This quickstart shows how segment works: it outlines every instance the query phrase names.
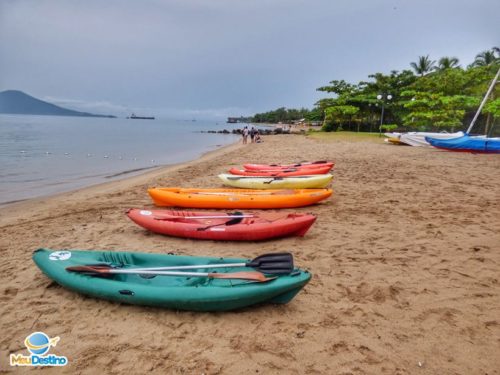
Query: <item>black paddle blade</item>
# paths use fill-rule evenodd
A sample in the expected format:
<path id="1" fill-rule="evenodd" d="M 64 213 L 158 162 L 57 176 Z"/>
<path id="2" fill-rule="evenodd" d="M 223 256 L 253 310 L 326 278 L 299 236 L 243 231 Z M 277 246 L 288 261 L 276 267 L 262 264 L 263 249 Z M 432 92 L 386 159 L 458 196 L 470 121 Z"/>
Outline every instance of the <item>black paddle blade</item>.
<path id="1" fill-rule="evenodd" d="M 222 223 L 210 225 L 206 227 L 198 228 L 197 227 L 197 231 L 204 231 L 210 228 L 217 226 L 221 226 L 223 225 L 228 226 L 235 225 L 241 222 L 244 218 L 244 213 L 240 212 L 236 212 L 228 214 L 228 216 L 241 216 L 239 217 L 232 218 L 232 219 Z"/>
<path id="2" fill-rule="evenodd" d="M 247 267 L 251 267 L 260 271 L 266 274 L 290 274 L 294 269 L 293 256 L 291 253 L 284 252 L 280 253 L 264 254 L 257 257 L 251 261 L 246 264 Z"/>

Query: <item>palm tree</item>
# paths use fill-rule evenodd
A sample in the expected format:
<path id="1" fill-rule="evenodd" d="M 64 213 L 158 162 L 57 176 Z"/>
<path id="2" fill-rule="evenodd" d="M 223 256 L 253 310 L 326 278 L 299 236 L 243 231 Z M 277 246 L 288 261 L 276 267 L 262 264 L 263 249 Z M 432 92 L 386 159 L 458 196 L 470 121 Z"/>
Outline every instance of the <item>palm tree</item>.
<path id="1" fill-rule="evenodd" d="M 459 59 L 455 57 L 443 57 L 439 60 L 438 65 L 435 69 L 439 71 L 443 71 L 448 69 L 455 68 L 459 67 Z"/>
<path id="2" fill-rule="evenodd" d="M 429 55 L 425 56 L 419 56 L 418 61 L 419 62 L 411 62 L 410 65 L 416 73 L 422 76 L 432 71 L 434 67 L 435 61 L 430 60 Z"/>
<path id="3" fill-rule="evenodd" d="M 472 64 L 472 66 L 487 66 L 500 61 L 500 57 L 495 56 L 497 53 L 500 54 L 500 49 L 497 47 L 495 47 L 490 50 L 484 51 L 475 56 L 475 60 Z"/>

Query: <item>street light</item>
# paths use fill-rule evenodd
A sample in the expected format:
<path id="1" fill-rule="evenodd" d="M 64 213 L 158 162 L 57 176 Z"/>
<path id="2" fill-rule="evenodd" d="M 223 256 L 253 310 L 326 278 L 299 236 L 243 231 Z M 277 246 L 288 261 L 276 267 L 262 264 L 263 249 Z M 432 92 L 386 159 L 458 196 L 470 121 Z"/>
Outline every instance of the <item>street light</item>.
<path id="1" fill-rule="evenodd" d="M 379 136 L 381 136 L 383 122 L 384 116 L 385 104 L 388 100 L 389 101 L 394 97 L 390 94 L 384 94 L 386 93 L 377 95 L 377 99 L 381 101 L 382 101 L 381 116 L 379 131 Z"/>

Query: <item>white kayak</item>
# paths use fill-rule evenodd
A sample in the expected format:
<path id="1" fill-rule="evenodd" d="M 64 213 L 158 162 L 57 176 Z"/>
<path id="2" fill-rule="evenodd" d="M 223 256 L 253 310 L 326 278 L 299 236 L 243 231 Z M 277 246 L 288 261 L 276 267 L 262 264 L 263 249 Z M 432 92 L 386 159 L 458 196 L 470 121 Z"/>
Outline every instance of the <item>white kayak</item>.
<path id="1" fill-rule="evenodd" d="M 463 136 L 465 134 L 461 131 L 453 133 L 446 133 L 424 132 L 416 132 L 402 133 L 399 138 L 400 141 L 411 146 L 419 147 L 426 146 L 430 146 L 430 145 L 425 138 L 428 137 L 435 139 L 445 140 L 450 139 L 458 138 Z"/>
<path id="2" fill-rule="evenodd" d="M 230 174 L 220 174 L 218 177 L 223 181 L 224 185 L 240 188 L 249 189 L 303 189 L 326 188 L 332 180 L 333 175 L 329 174 L 286 177 L 265 177 L 243 176 L 238 176 Z"/>

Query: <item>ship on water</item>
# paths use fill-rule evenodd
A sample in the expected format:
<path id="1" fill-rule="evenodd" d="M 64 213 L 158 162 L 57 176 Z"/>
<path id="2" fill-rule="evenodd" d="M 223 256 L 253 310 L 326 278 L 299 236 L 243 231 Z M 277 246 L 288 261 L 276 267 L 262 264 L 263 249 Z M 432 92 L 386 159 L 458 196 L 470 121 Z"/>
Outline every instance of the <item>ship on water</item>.
<path id="1" fill-rule="evenodd" d="M 127 119 L 137 119 L 154 120 L 155 118 L 156 117 L 148 116 L 138 116 L 133 113 L 132 112 L 131 116 L 127 117 Z"/>

